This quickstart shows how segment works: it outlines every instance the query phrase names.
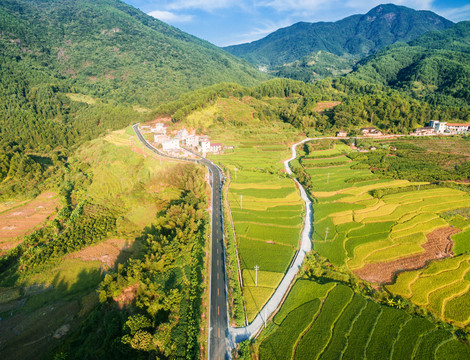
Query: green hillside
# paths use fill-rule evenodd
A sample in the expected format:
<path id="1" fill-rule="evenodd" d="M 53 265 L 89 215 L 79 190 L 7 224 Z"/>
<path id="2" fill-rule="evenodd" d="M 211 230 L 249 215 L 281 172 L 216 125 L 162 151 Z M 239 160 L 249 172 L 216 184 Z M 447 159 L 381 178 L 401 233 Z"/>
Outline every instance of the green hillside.
<path id="1" fill-rule="evenodd" d="M 424 97 L 428 102 L 440 104 L 445 103 L 456 103 L 467 104 L 470 99 L 470 22 L 466 21 L 457 24 L 453 27 L 444 31 L 428 33 L 410 43 L 397 45 L 376 54 L 358 64 L 357 68 L 351 76 L 370 82 L 379 83 L 393 87 L 399 90 L 405 90 L 416 97 Z"/>
<path id="2" fill-rule="evenodd" d="M 135 120 L 139 113 L 132 109 L 143 110 L 174 98 L 187 91 L 223 81 L 232 81 L 247 85 L 251 85 L 266 77 L 250 65 L 230 55 L 209 43 L 194 37 L 149 16 L 118 0 L 67 0 L 61 1 L 5 0 L 0 3 L 0 136 L 3 142 L 15 142 L 26 148 L 44 149 L 48 145 L 53 148 L 59 146 L 68 146 L 87 138 L 93 138 L 107 129 L 122 127 Z"/>
<path id="3" fill-rule="evenodd" d="M 225 49 L 233 54 L 246 59 L 254 64 L 272 67 L 288 64 L 320 51 L 324 51 L 350 60 L 354 59 L 358 60 L 398 41 L 409 41 L 415 39 L 427 31 L 445 29 L 451 26 L 451 22 L 429 11 L 418 11 L 408 8 L 391 4 L 377 6 L 364 15 L 354 15 L 335 22 L 323 22 L 313 23 L 301 22 L 274 32 L 262 39 L 250 43 L 226 47 Z"/>

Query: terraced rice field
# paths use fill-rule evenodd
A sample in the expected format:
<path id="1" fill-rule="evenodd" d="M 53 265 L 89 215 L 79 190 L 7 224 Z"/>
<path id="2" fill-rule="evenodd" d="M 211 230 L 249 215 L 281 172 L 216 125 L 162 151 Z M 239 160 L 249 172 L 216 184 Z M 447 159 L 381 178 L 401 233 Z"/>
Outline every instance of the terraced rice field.
<path id="1" fill-rule="evenodd" d="M 231 207 L 244 283 L 244 293 L 248 320 L 251 321 L 271 295 L 281 279 L 299 246 L 303 207 L 298 191 L 291 179 L 282 176 L 269 174 L 261 174 L 248 170 L 237 170 L 237 179 L 233 178 L 228 194 L 228 199 Z M 269 273 L 266 281 L 259 282 L 256 288 L 254 278 L 254 266 L 259 266 L 258 281 L 264 272 Z"/>
<path id="2" fill-rule="evenodd" d="M 290 135 L 281 129 L 275 130 L 265 124 L 254 131 L 249 126 L 231 131 L 216 133 L 212 135 L 217 141 L 234 146 L 234 151 L 223 155 L 212 155 L 212 159 L 223 165 L 230 174 L 231 180 L 228 193 L 228 199 L 232 215 L 243 282 L 243 292 L 248 321 L 251 322 L 270 297 L 281 280 L 299 246 L 304 209 L 300 194 L 293 181 L 283 173 L 283 160 L 289 157 L 289 143 L 295 136 Z M 259 266 L 257 287 L 256 282 L 255 266 Z"/>
<path id="3" fill-rule="evenodd" d="M 379 179 L 368 170 L 353 170 L 355 162 L 325 168 L 306 168 L 312 180 L 312 195 L 318 200 L 314 205 L 314 232 L 312 236 L 315 250 L 334 264 L 340 266 L 345 265 L 363 279 L 376 283 L 391 284 L 399 271 L 396 284 L 387 286 L 389 290 L 406 297 L 418 305 L 424 306 L 440 316 L 461 326 L 467 326 L 470 322 L 470 288 L 467 255 L 470 248 L 470 220 L 461 216 L 448 217 L 440 215 L 458 209 L 470 209 L 470 197 L 468 193 L 450 188 L 438 188 L 393 193 L 375 199 L 369 191 L 382 188 L 393 189 L 410 185 L 409 181 L 401 180 Z M 427 269 L 432 269 L 436 266 L 449 266 L 457 261 L 460 265 L 440 274 L 429 274 Z M 340 151 L 329 151 L 330 158 L 323 156 L 317 161 L 337 161 L 341 155 Z M 322 150 L 308 156 L 321 156 Z M 436 264 L 426 265 L 432 260 L 439 260 Z"/>
<path id="4" fill-rule="evenodd" d="M 453 337 L 451 333 L 438 327 L 426 319 L 411 316 L 403 311 L 375 303 L 354 292 L 346 286 L 333 283 L 322 285 L 305 280 L 301 280 L 296 283 L 281 309 L 267 329 L 259 348 L 259 356 L 261 360 L 282 359 L 384 359 L 464 359 L 470 357 L 470 348 Z"/>
<path id="5" fill-rule="evenodd" d="M 348 164 L 329 170 L 330 191 L 316 191 L 326 189 L 328 176 L 325 169 L 310 171 L 313 187 L 313 195 L 319 200 L 314 206 L 315 229 L 312 238 L 316 250 L 337 265 L 346 264 L 352 270 L 358 270 L 369 264 L 391 261 L 425 252 L 422 246 L 428 241 L 427 235 L 438 229 L 449 227 L 449 223 L 437 214 L 460 207 L 470 207 L 470 197 L 465 193 L 451 188 L 442 188 L 386 195 L 380 199 L 373 198 L 368 192 L 380 188 L 390 188 L 406 186 L 410 182 L 399 180 L 378 180 L 374 184 L 364 183 L 346 183 L 352 179 L 373 177 L 369 170 L 352 170 Z"/>
<path id="6" fill-rule="evenodd" d="M 470 284 L 470 255 L 463 255 L 453 258 L 434 262 L 422 269 L 402 274 L 398 276 L 395 283 L 386 287 L 392 292 L 407 298 L 416 304 L 429 309 L 438 314 L 441 318 L 451 321 L 460 326 L 467 326 L 470 322 L 470 308 L 468 302 L 470 298 L 469 294 Z"/>

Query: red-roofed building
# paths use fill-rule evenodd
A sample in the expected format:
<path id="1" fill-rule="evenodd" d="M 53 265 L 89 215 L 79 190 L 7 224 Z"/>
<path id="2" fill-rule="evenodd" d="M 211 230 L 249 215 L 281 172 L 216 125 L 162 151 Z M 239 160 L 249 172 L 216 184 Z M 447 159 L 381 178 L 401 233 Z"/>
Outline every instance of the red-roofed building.
<path id="1" fill-rule="evenodd" d="M 448 132 L 451 133 L 459 134 L 468 132 L 470 124 L 460 123 L 447 123 L 446 126 Z"/>
<path id="2" fill-rule="evenodd" d="M 222 149 L 222 144 L 218 143 L 211 143 L 210 146 L 210 152 L 216 153 L 221 151 Z"/>

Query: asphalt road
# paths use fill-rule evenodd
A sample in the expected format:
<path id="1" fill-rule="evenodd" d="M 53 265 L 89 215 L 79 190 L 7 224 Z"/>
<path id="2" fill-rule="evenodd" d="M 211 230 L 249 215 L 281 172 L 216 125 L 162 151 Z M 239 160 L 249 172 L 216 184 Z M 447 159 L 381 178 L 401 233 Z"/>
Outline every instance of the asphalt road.
<path id="1" fill-rule="evenodd" d="M 210 295 L 209 342 L 209 350 L 208 359 L 213 360 L 222 360 L 230 358 L 229 349 L 227 342 L 228 324 L 227 296 L 226 291 L 225 266 L 222 211 L 222 181 L 220 169 L 208 160 L 203 158 L 199 161 L 209 168 L 212 175 L 212 233 L 211 256 L 211 272 Z"/>
<path id="2" fill-rule="evenodd" d="M 148 143 L 138 129 L 138 124 L 134 124 L 133 128 L 140 141 L 148 148 L 152 151 L 162 156 L 167 158 L 201 163 L 207 167 L 211 173 L 212 183 L 212 216 L 211 227 L 212 231 L 211 242 L 211 264 L 210 297 L 209 332 L 209 348 L 208 359 L 213 360 L 223 360 L 231 358 L 227 338 L 228 334 L 228 316 L 226 287 L 224 245 L 223 238 L 222 201 L 222 189 L 223 185 L 222 172 L 218 167 L 208 160 L 202 157 L 198 160 L 192 159 L 181 158 L 170 156 L 158 150 Z"/>

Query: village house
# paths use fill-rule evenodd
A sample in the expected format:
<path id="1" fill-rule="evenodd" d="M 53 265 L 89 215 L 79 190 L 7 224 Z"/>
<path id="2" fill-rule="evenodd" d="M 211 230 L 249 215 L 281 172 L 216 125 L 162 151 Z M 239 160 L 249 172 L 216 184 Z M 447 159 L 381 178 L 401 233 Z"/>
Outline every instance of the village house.
<path id="1" fill-rule="evenodd" d="M 222 149 L 222 144 L 218 143 L 211 143 L 210 146 L 210 152 L 217 153 L 221 151 Z"/>
<path id="2" fill-rule="evenodd" d="M 154 143 L 158 144 L 162 144 L 162 143 L 171 139 L 169 136 L 165 135 L 154 134 Z"/>
<path id="3" fill-rule="evenodd" d="M 180 149 L 179 139 L 170 139 L 165 141 L 162 144 L 162 150 L 165 151 L 175 150 Z"/>
<path id="4" fill-rule="evenodd" d="M 337 132 L 336 137 L 347 137 L 347 131 L 341 130 Z"/>
<path id="5" fill-rule="evenodd" d="M 374 127 L 368 127 L 364 128 L 361 128 L 360 131 L 361 135 L 364 136 L 368 136 L 372 137 L 377 136 L 382 136 L 383 134 L 383 133 Z"/>
<path id="6" fill-rule="evenodd" d="M 190 147 L 196 147 L 199 143 L 199 136 L 195 135 L 188 135 L 185 139 L 185 146 Z"/>
<path id="7" fill-rule="evenodd" d="M 467 133 L 469 130 L 470 124 L 466 123 L 452 123 L 442 122 L 435 120 L 431 120 L 429 124 L 429 126 L 434 128 L 437 133 L 444 134 L 460 134 Z"/>
<path id="8" fill-rule="evenodd" d="M 204 139 L 200 141 L 201 152 L 203 153 L 207 153 L 210 152 L 211 145 L 209 140 L 208 139 Z"/>
<path id="9" fill-rule="evenodd" d="M 447 131 L 451 134 L 462 134 L 468 132 L 470 124 L 458 123 L 446 123 Z"/>
<path id="10" fill-rule="evenodd" d="M 185 140 L 189 133 L 188 132 L 186 129 L 187 128 L 182 128 L 184 129 L 179 130 L 175 136 L 175 139 L 181 140 Z"/>
<path id="11" fill-rule="evenodd" d="M 152 129 L 151 127 L 151 132 L 155 133 L 156 134 L 162 135 L 166 135 L 167 130 L 168 126 L 167 124 L 159 123 L 157 123 Z"/>
<path id="12" fill-rule="evenodd" d="M 410 135 L 421 136 L 423 136 L 436 135 L 436 131 L 434 128 L 434 127 L 429 126 L 427 127 L 423 127 L 415 129 Z"/>
<path id="13" fill-rule="evenodd" d="M 442 122 L 435 120 L 431 120 L 429 123 L 429 127 L 430 127 L 434 128 L 437 133 L 444 133 L 446 129 L 446 122 Z"/>

